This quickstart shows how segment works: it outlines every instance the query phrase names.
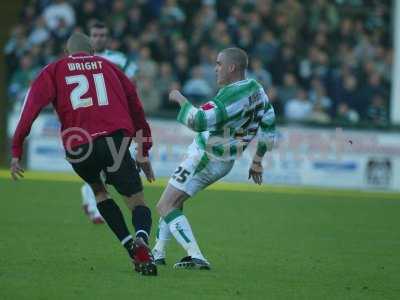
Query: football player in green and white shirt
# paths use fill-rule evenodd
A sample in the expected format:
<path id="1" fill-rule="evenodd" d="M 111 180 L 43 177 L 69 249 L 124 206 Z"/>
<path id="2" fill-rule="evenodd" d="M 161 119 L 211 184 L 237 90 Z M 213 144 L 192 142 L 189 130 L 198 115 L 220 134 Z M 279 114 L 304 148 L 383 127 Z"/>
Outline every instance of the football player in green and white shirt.
<path id="1" fill-rule="evenodd" d="M 261 85 L 255 79 L 244 79 L 248 62 L 247 54 L 239 48 L 226 48 L 218 54 L 216 65 L 217 82 L 221 87 L 215 98 L 198 108 L 194 106 L 176 89 L 169 94 L 170 101 L 180 104 L 180 111 L 177 118 L 179 122 L 198 133 L 194 141 L 189 148 L 187 157 L 175 171 L 157 205 L 157 209 L 161 217 L 159 223 L 156 244 L 153 249 L 153 253 L 156 263 L 165 265 L 165 247 L 172 234 L 187 252 L 188 256 L 173 266 L 176 268 L 186 268 L 209 269 L 210 265 L 201 252 L 194 236 L 187 218 L 182 214 L 183 202 L 229 173 L 233 166 L 235 161 L 246 148 L 253 138 L 257 137 L 257 149 L 249 170 L 249 177 L 257 184 L 261 184 L 263 169 L 261 161 L 266 152 L 272 149 L 275 136 L 275 113 Z"/>
<path id="2" fill-rule="evenodd" d="M 134 62 L 129 60 L 126 55 L 118 51 L 109 50 L 106 48 L 109 40 L 109 36 L 108 29 L 104 23 L 98 22 L 97 21 L 90 26 L 90 38 L 92 46 L 95 51 L 95 55 L 101 56 L 107 59 L 116 65 L 133 81 L 138 68 Z M 83 202 L 83 208 L 85 212 L 89 217 L 94 224 L 99 224 L 104 223 L 102 217 L 99 212 L 97 208 L 95 196 L 92 190 L 88 184 L 84 184 L 81 189 L 81 191 Z"/>
<path id="3" fill-rule="evenodd" d="M 95 51 L 94 54 L 105 58 L 113 63 L 119 67 L 125 74 L 129 78 L 133 81 L 135 75 L 137 71 L 137 65 L 121 52 L 107 49 L 107 45 L 109 41 L 109 31 L 105 24 L 100 22 L 94 22 L 90 27 L 90 37 L 92 45 Z"/>

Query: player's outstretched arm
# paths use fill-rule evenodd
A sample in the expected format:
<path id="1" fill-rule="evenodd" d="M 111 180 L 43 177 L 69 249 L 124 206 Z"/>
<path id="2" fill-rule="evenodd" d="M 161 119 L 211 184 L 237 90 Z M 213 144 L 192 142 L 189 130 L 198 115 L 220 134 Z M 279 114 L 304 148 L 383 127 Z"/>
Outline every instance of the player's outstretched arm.
<path id="1" fill-rule="evenodd" d="M 16 180 L 23 177 L 24 170 L 20 165 L 20 160 L 23 154 L 23 146 L 25 139 L 29 134 L 33 123 L 42 109 L 47 105 L 52 102 L 55 97 L 55 86 L 52 78 L 51 71 L 53 65 L 49 65 L 43 69 L 36 79 L 33 82 L 26 95 L 20 118 L 13 137 L 11 150 L 12 154 L 12 159 L 10 168 L 12 178 Z"/>
<path id="2" fill-rule="evenodd" d="M 221 123 L 225 121 L 225 115 L 220 108 L 222 105 L 218 106 L 216 103 L 216 99 L 205 104 L 198 108 L 191 104 L 186 97 L 185 97 L 177 90 L 172 90 L 169 95 L 169 101 L 177 103 L 180 105 L 180 110 L 177 119 L 178 121 L 194 131 L 200 132 L 212 129 L 217 123 Z"/>

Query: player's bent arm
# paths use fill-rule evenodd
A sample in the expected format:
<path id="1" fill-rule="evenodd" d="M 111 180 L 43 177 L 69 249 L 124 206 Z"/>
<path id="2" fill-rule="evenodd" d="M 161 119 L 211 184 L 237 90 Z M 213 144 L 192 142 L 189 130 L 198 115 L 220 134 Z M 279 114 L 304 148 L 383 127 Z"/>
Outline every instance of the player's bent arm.
<path id="1" fill-rule="evenodd" d="M 152 139 L 151 130 L 149 125 L 145 117 L 145 114 L 141 103 L 137 94 L 128 96 L 128 102 L 130 109 L 131 118 L 135 129 L 135 134 L 133 138 L 139 147 L 142 146 L 142 154 L 145 158 L 149 156 L 149 152 L 152 146 Z"/>
<path id="2" fill-rule="evenodd" d="M 178 121 L 194 131 L 199 132 L 209 130 L 213 128 L 218 124 L 224 121 L 224 115 L 221 109 L 222 105 L 218 105 L 217 100 L 208 102 L 199 108 L 196 107 L 189 102 L 190 101 L 185 100 L 182 104 L 177 119 Z"/>
<path id="3" fill-rule="evenodd" d="M 261 121 L 260 127 L 257 136 L 257 150 L 255 155 L 252 162 L 261 163 L 265 153 L 272 150 L 275 144 L 276 139 L 275 116 L 274 110 L 271 106 L 264 115 Z"/>
<path id="4" fill-rule="evenodd" d="M 150 148 L 152 147 L 152 141 L 151 130 L 145 116 L 142 104 L 138 95 L 136 87 L 124 73 L 114 65 L 110 64 L 111 67 L 114 71 L 118 77 L 123 87 L 125 94 L 127 98 L 131 119 L 135 129 L 135 135 L 133 138 L 138 145 L 142 145 L 142 153 L 141 153 L 144 157 L 148 157 Z"/>
<path id="5" fill-rule="evenodd" d="M 264 115 L 262 120 L 260 126 L 257 136 L 258 140 L 257 145 L 257 150 L 250 165 L 248 178 L 253 180 L 257 184 L 261 185 L 263 180 L 263 168 L 262 161 L 265 153 L 272 150 L 274 146 L 275 142 L 275 115 L 272 107 L 270 107 Z"/>
<path id="6" fill-rule="evenodd" d="M 46 67 L 33 82 L 26 95 L 22 109 L 20 118 L 12 140 L 12 157 L 20 159 L 23 153 L 23 144 L 25 139 L 29 134 L 33 123 L 42 109 L 54 100 L 55 96 L 55 85 L 51 76 L 48 70 L 49 67 Z"/>
<path id="7" fill-rule="evenodd" d="M 128 101 L 130 108 L 131 116 L 135 129 L 135 134 L 134 139 L 137 144 L 142 146 L 142 153 L 144 157 L 149 157 L 149 151 L 152 146 L 152 139 L 151 130 L 149 125 L 146 119 L 142 104 L 137 93 L 135 87 L 135 94 L 128 96 Z"/>

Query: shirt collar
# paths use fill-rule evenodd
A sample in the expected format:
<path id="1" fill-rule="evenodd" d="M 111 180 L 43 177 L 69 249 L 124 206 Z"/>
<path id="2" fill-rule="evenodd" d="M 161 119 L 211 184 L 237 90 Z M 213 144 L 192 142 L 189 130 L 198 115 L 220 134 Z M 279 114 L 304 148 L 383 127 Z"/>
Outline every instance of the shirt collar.
<path id="1" fill-rule="evenodd" d="M 77 52 L 75 53 L 74 53 L 68 56 L 76 57 L 85 56 L 92 56 L 90 53 L 86 52 Z"/>

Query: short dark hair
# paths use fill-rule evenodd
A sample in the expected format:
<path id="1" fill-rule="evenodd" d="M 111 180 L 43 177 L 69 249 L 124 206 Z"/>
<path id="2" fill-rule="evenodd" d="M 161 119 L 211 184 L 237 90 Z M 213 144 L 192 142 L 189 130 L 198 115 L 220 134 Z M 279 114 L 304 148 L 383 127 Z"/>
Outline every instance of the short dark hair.
<path id="1" fill-rule="evenodd" d="M 105 23 L 97 20 L 95 21 L 93 21 L 89 26 L 89 31 L 94 28 L 99 29 L 108 29 L 108 28 Z"/>
<path id="2" fill-rule="evenodd" d="M 230 48 L 226 48 L 221 51 L 221 53 L 224 53 L 230 61 L 231 63 L 235 64 L 238 68 L 238 70 L 243 72 L 247 69 L 248 65 L 248 56 L 246 52 L 242 49 L 237 47 L 232 47 Z"/>

